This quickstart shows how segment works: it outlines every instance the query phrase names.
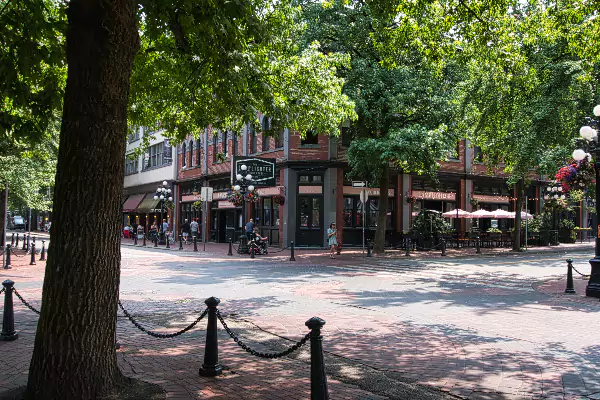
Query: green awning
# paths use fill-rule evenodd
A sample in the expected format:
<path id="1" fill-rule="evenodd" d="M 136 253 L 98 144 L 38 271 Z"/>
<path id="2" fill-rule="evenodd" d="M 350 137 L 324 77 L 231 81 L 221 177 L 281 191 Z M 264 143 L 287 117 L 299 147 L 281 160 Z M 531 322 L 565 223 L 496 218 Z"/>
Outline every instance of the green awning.
<path id="1" fill-rule="evenodd" d="M 136 210 L 136 212 L 141 213 L 147 213 L 160 212 L 160 209 L 157 209 L 157 206 L 160 201 L 160 199 L 156 200 L 154 198 L 154 193 L 148 193 L 139 205 Z"/>

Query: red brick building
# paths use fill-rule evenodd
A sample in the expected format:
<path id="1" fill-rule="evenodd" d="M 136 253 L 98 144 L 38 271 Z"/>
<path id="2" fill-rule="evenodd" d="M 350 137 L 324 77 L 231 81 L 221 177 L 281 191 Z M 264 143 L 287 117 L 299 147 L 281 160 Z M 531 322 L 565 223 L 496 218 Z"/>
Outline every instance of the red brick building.
<path id="1" fill-rule="evenodd" d="M 277 137 L 268 137 L 247 127 L 238 135 L 228 132 L 215 132 L 210 128 L 205 129 L 199 139 L 189 139 L 178 147 L 178 173 L 175 192 L 176 206 L 175 219 L 179 227 L 185 219 L 199 218 L 203 222 L 202 212 L 191 206 L 200 197 L 194 194 L 202 186 L 211 186 L 214 190 L 214 197 L 208 208 L 205 230 L 208 241 L 226 242 L 231 238 L 237 239 L 246 221 L 242 221 L 241 207 L 236 207 L 227 200 L 226 193 L 232 186 L 232 155 L 277 159 L 276 186 L 257 189 L 261 200 L 254 204 L 246 204 L 246 219 L 253 217 L 263 236 L 268 236 L 272 245 L 287 246 L 293 240 L 297 246 L 314 246 L 323 247 L 326 243 L 326 230 L 330 223 L 335 221 L 338 227 L 339 237 L 344 246 L 360 245 L 362 241 L 362 225 L 364 221 L 369 239 L 373 237 L 379 207 L 379 189 L 370 189 L 364 214 L 359 196 L 360 189 L 352 187 L 352 183 L 346 179 L 347 165 L 345 154 L 348 143 L 346 137 L 308 136 L 304 139 L 286 129 Z M 514 192 L 507 187 L 505 177 L 497 171 L 492 177 L 478 160 L 481 156 L 477 148 L 466 146 L 464 140 L 458 144 L 456 151 L 449 160 L 442 163 L 438 176 L 439 184 L 435 185 L 426 178 L 394 171 L 390 175 L 387 229 L 388 242 L 393 243 L 402 233 L 410 230 L 412 219 L 422 209 L 431 209 L 446 212 L 457 208 L 472 211 L 471 199 L 479 201 L 479 207 L 492 210 L 500 208 L 514 212 Z M 528 209 L 535 214 L 539 209 L 540 181 L 528 187 Z M 461 231 L 470 228 L 471 220 L 458 220 Z M 274 204 L 273 197 L 279 195 L 286 197 L 283 205 Z M 406 196 L 415 196 L 416 202 L 409 204 Z M 264 127 L 268 119 L 260 117 Z"/>

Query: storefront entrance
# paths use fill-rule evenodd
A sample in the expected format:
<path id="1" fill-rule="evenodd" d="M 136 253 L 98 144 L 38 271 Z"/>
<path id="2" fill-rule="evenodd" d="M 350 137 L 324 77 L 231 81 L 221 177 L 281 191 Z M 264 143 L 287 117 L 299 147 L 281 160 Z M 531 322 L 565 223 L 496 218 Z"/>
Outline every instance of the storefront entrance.
<path id="1" fill-rule="evenodd" d="M 241 233 L 239 223 L 241 213 L 241 209 L 230 208 L 232 209 L 219 209 L 211 211 L 211 231 L 209 240 L 221 243 L 228 242 L 232 237 L 234 242 L 238 241 Z"/>
<path id="2" fill-rule="evenodd" d="M 324 245 L 323 240 L 323 196 L 321 195 L 314 196 L 306 195 L 298 195 L 297 232 L 296 234 L 298 246 L 316 246 L 321 247 Z"/>

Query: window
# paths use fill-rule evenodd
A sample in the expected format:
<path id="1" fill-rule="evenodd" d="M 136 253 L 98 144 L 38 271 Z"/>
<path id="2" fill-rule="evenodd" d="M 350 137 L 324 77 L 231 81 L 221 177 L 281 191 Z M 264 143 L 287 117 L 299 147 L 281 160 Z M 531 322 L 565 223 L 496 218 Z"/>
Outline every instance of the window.
<path id="1" fill-rule="evenodd" d="M 272 199 L 270 198 L 264 198 L 263 201 L 263 214 L 262 225 L 265 226 L 271 226 L 272 224 Z"/>
<path id="2" fill-rule="evenodd" d="M 130 155 L 126 155 L 125 162 L 125 175 L 133 174 L 137 172 L 138 166 L 138 157 L 136 157 L 132 154 L 128 154 Z"/>
<path id="3" fill-rule="evenodd" d="M 196 149 L 197 155 L 196 159 L 197 159 L 196 165 L 199 166 L 201 165 L 201 150 L 200 152 L 201 146 L 201 140 L 199 139 L 197 139 L 196 144 Z"/>
<path id="4" fill-rule="evenodd" d="M 238 136 L 235 134 L 233 134 L 232 137 L 233 147 L 232 152 L 233 150 L 233 155 L 236 156 L 238 155 Z"/>
<path id="5" fill-rule="evenodd" d="M 345 227 L 358 228 L 362 227 L 363 221 L 363 215 L 365 219 L 365 226 L 368 227 L 373 228 L 377 226 L 377 219 L 380 203 L 377 197 L 369 199 L 365 205 L 364 214 L 363 211 L 363 204 L 358 196 L 344 196 L 344 208 L 343 213 L 344 225 Z M 393 228 L 393 222 L 394 198 L 388 198 L 387 218 L 386 223 L 386 229 L 390 229 Z M 413 213 L 415 208 L 416 203 L 413 207 Z"/>
<path id="6" fill-rule="evenodd" d="M 478 162 L 479 163 L 483 162 L 483 154 L 480 147 L 478 146 L 474 146 L 473 150 L 474 154 L 474 162 Z"/>
<path id="7" fill-rule="evenodd" d="M 311 131 L 307 131 L 305 137 L 301 139 L 301 146 L 310 145 L 318 145 L 318 136 L 316 132 L 317 131 L 312 130 Z"/>
<path id="8" fill-rule="evenodd" d="M 275 147 L 278 148 L 283 148 L 284 146 L 285 130 L 280 131 L 278 134 L 275 138 Z"/>
<path id="9" fill-rule="evenodd" d="M 250 124 L 249 128 L 250 144 L 250 153 L 253 154 L 257 152 L 257 138 L 254 126 Z"/>
<path id="10" fill-rule="evenodd" d="M 194 145 L 193 140 L 190 140 L 189 145 L 189 162 L 191 168 L 193 165 L 193 155 Z"/>
<path id="11" fill-rule="evenodd" d="M 218 137 L 217 135 L 213 135 L 212 137 L 213 143 L 213 163 L 215 163 L 217 162 L 218 144 Z"/>
<path id="12" fill-rule="evenodd" d="M 145 169 L 163 165 L 163 153 L 164 145 L 161 141 L 161 143 L 156 144 L 149 147 L 146 155 L 147 159 Z M 184 155 L 185 158 L 185 152 Z"/>
<path id="13" fill-rule="evenodd" d="M 222 147 L 223 151 L 222 152 L 226 158 L 228 151 L 228 140 L 227 135 L 228 137 L 228 132 L 226 131 L 224 132 L 222 132 L 221 137 Z"/>
<path id="14" fill-rule="evenodd" d="M 352 137 L 352 134 L 350 130 L 350 127 L 342 127 L 341 130 L 341 142 L 342 146 L 346 147 L 350 146 L 351 141 Z"/>
<path id="15" fill-rule="evenodd" d="M 352 222 L 354 209 L 354 205 L 353 198 L 349 197 L 344 197 L 344 207 L 343 214 L 344 226 L 351 227 L 353 226 Z"/>
<path id="16" fill-rule="evenodd" d="M 139 129 L 136 128 L 132 133 L 130 133 L 128 137 L 129 141 L 129 142 L 133 142 L 137 140 L 139 140 Z"/>
<path id="17" fill-rule="evenodd" d="M 270 149 L 270 137 L 265 135 L 264 131 L 263 133 L 262 140 L 262 151 L 269 151 Z"/>
<path id="18" fill-rule="evenodd" d="M 186 168 L 186 143 L 183 143 L 182 146 L 182 167 Z"/>
<path id="19" fill-rule="evenodd" d="M 456 147 L 452 150 L 448 152 L 448 158 L 454 160 L 458 160 L 459 158 L 460 140 L 458 143 L 457 141 Z"/>

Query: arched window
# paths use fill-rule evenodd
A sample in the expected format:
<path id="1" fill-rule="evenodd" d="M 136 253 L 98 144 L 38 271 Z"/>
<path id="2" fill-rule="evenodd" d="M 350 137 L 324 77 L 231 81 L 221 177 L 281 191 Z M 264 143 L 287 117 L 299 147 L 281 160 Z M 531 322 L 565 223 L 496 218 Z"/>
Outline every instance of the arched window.
<path id="1" fill-rule="evenodd" d="M 193 166 L 193 153 L 194 145 L 193 140 L 190 140 L 189 145 L 189 155 L 190 167 Z"/>
<path id="2" fill-rule="evenodd" d="M 185 167 L 186 165 L 186 145 L 184 142 L 182 145 L 182 167 Z"/>
<path id="3" fill-rule="evenodd" d="M 200 166 L 201 164 L 201 150 L 200 152 L 201 147 L 201 143 L 200 139 L 197 139 L 196 143 L 197 159 L 197 166 Z"/>

